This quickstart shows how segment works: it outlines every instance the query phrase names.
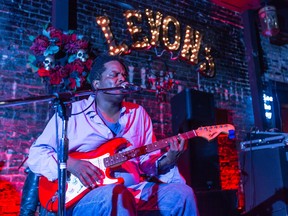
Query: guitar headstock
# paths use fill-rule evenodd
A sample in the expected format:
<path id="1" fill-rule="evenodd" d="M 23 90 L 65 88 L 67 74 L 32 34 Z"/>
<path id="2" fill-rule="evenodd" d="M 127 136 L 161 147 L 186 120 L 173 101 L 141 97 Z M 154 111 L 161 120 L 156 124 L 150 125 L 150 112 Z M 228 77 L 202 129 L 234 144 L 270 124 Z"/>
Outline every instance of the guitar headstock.
<path id="1" fill-rule="evenodd" d="M 216 125 L 200 127 L 196 130 L 195 131 L 197 135 L 197 136 L 202 137 L 210 141 L 216 138 L 219 134 L 224 133 L 224 134 L 228 134 L 229 138 L 231 139 L 235 137 L 235 128 L 233 125 L 229 124 L 225 124 L 221 125 Z"/>

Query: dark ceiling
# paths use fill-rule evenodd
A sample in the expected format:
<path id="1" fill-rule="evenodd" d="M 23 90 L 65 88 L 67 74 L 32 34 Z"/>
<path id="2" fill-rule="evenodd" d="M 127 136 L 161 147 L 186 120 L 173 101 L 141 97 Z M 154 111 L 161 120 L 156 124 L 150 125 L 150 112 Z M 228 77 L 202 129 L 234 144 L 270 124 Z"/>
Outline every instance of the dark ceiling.
<path id="1" fill-rule="evenodd" d="M 256 10 L 260 8 L 261 6 L 261 0 L 212 0 L 210 1 L 218 5 L 231 10 L 233 11 L 240 12 L 240 13 L 245 11 L 246 10 Z"/>

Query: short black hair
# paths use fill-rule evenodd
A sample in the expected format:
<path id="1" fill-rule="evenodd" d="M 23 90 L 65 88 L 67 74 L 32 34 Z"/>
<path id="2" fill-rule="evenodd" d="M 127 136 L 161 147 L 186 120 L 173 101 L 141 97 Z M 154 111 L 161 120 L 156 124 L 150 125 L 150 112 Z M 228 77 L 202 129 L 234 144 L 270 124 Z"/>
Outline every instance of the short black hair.
<path id="1" fill-rule="evenodd" d="M 101 55 L 97 57 L 95 57 L 97 58 L 93 61 L 91 70 L 90 71 L 88 79 L 92 87 L 93 80 L 100 80 L 102 74 L 105 70 L 106 69 L 104 65 L 105 64 L 108 62 L 113 61 L 117 61 L 122 64 L 122 65 L 127 72 L 127 69 L 122 59 L 118 56 Z"/>

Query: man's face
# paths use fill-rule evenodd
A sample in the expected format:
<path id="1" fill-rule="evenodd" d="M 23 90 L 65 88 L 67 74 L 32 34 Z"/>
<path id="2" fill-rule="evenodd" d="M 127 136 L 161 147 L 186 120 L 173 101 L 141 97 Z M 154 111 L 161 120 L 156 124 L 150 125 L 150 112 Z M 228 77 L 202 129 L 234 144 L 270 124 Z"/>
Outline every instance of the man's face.
<path id="1" fill-rule="evenodd" d="M 102 72 L 101 78 L 97 84 L 96 89 L 99 88 L 99 89 L 108 88 L 118 87 L 119 86 L 125 82 L 127 78 L 127 72 L 123 66 L 122 64 L 115 60 L 105 63 L 104 65 L 106 69 L 103 73 Z M 121 91 L 119 90 L 115 90 L 115 92 L 108 92 L 114 94 L 121 93 Z"/>

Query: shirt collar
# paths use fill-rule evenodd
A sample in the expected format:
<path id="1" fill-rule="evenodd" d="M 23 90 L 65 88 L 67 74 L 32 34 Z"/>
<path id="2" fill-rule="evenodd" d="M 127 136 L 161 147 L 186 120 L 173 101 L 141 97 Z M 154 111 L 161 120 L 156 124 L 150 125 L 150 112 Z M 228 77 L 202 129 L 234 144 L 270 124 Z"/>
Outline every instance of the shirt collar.
<path id="1" fill-rule="evenodd" d="M 96 103 L 94 103 L 93 102 L 95 101 L 95 95 L 90 95 L 88 99 L 87 98 L 87 103 L 85 103 L 90 105 L 92 103 L 93 103 L 94 104 L 86 111 L 86 115 L 88 115 L 90 113 L 94 113 L 94 111 L 97 116 L 99 114 L 96 111 Z M 124 104 L 123 106 L 123 103 L 126 103 L 124 102 L 122 102 L 122 107 L 121 106 L 120 114 L 121 116 L 125 114 L 125 113 L 129 113 L 129 111 L 125 106 Z"/>

